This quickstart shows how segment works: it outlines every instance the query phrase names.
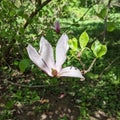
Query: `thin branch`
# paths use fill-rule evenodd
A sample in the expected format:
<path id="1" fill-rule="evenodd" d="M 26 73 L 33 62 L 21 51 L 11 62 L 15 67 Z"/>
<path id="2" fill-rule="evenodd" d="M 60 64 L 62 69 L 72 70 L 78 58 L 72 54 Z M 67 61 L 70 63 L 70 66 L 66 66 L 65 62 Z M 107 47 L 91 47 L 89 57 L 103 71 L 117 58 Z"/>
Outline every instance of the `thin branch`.
<path id="1" fill-rule="evenodd" d="M 100 73 L 99 78 L 102 78 L 102 74 L 103 75 L 105 71 L 107 71 L 114 62 L 120 58 L 120 57 L 115 58 L 106 68 L 105 66 L 105 69 Z"/>
<path id="2" fill-rule="evenodd" d="M 11 82 L 13 81 L 5 80 L 5 82 L 15 86 L 17 86 L 25 88 L 42 88 L 46 87 L 50 86 L 48 87 L 53 86 L 57 86 L 55 85 L 36 85 L 30 86 L 17 83 Z"/>
<path id="3" fill-rule="evenodd" d="M 78 52 L 77 57 L 77 59 L 80 63 L 82 66 L 84 72 L 85 69 L 85 65 L 82 61 L 80 57 L 81 57 L 82 53 L 84 50 L 85 49 L 81 50 L 82 51 Z"/>
<path id="4" fill-rule="evenodd" d="M 85 74 L 91 71 L 92 68 L 97 59 L 98 58 L 94 58 L 94 59 L 87 70 L 84 71 L 84 75 Z"/>
<path id="5" fill-rule="evenodd" d="M 24 29 L 26 29 L 26 28 L 29 24 L 29 20 L 31 20 L 36 16 L 34 15 L 38 15 L 37 14 L 44 6 L 48 4 L 51 0 L 47 0 L 41 4 L 41 0 L 38 0 L 37 4 L 38 3 L 36 6 L 36 10 L 30 14 L 29 18 L 27 19 L 24 25 Z M 16 40 L 14 36 L 16 35 L 17 34 L 13 35 L 13 38 L 10 43 L 9 46 L 8 45 L 4 51 L 4 56 L 6 57 L 10 52 L 14 44 L 15 42 L 16 44 Z M 18 52 L 21 53 L 20 51 Z M 21 55 L 23 54 L 19 54 Z"/>
<path id="6" fill-rule="evenodd" d="M 80 63 L 83 69 L 84 72 L 85 69 L 85 65 L 79 57 L 78 60 Z"/>
<path id="7" fill-rule="evenodd" d="M 15 78 L 10 76 L 6 77 L 8 78 L 4 78 L 3 81 L 1 77 L 1 79 L 4 83 L 5 84 L 6 83 L 16 86 L 26 88 L 43 88 L 48 87 L 59 86 L 60 84 L 59 83 L 55 85 L 34 85 L 32 86 L 26 85 L 22 83 L 17 83 L 10 81 Z M 19 77 L 15 77 L 16 79 L 19 78 L 17 79 L 21 78 L 21 77 L 17 76 Z M 22 76 L 23 79 L 25 77 L 23 76 Z"/>
<path id="8" fill-rule="evenodd" d="M 24 30 L 29 24 L 29 20 L 32 20 L 38 13 L 44 6 L 48 4 L 51 0 L 47 0 L 41 4 L 41 2 L 38 2 L 38 5 L 37 3 L 35 11 L 32 12 L 29 17 L 26 21 L 26 23 L 24 25 Z"/>
<path id="9" fill-rule="evenodd" d="M 90 10 L 94 5 L 99 4 L 99 3 L 101 0 L 98 1 L 94 3 L 94 4 L 89 6 L 85 12 L 79 19 L 77 22 L 78 22 L 83 19 Z"/>
<path id="10" fill-rule="evenodd" d="M 110 7 L 111 1 L 113 0 L 109 0 L 108 3 L 107 7 L 107 11 L 104 21 L 104 25 L 103 38 L 103 42 L 105 42 L 106 35 L 107 31 L 107 25 L 108 15 Z"/>

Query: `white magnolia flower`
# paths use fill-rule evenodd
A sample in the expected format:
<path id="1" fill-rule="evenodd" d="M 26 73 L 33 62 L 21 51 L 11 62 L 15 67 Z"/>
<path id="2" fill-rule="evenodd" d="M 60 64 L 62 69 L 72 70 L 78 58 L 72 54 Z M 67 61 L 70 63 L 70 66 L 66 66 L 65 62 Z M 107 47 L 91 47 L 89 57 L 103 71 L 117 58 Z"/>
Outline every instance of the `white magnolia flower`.
<path id="1" fill-rule="evenodd" d="M 43 71 L 47 73 L 49 76 L 54 77 L 54 76 L 57 77 L 65 76 L 70 77 L 76 77 L 84 79 L 84 78 L 81 73 L 80 70 L 75 67 L 71 66 L 63 68 L 62 67 L 62 66 L 66 59 L 66 54 L 68 50 L 69 46 L 68 45 L 68 38 L 66 34 L 63 34 L 60 38 L 57 44 L 56 49 L 56 61 L 54 61 L 54 58 L 53 49 L 50 43 L 43 37 L 41 37 L 40 44 L 40 49 L 37 53 L 36 49 L 29 44 L 27 48 L 27 51 L 30 58 L 33 62 L 35 64 Z"/>

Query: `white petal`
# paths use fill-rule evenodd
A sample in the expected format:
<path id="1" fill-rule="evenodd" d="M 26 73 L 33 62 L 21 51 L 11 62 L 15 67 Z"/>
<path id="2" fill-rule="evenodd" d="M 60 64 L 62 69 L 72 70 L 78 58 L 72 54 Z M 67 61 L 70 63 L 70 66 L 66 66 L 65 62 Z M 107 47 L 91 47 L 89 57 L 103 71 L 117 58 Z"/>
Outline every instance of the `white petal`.
<path id="1" fill-rule="evenodd" d="M 60 71 L 59 76 L 73 77 L 82 78 L 84 78 L 81 73 L 80 70 L 72 66 L 71 66 L 64 68 Z"/>
<path id="2" fill-rule="evenodd" d="M 40 54 L 42 58 L 48 66 L 50 69 L 55 68 L 54 57 L 53 53 L 53 49 L 50 43 L 43 37 L 41 37 L 40 43 L 40 47 L 39 54 Z"/>
<path id="3" fill-rule="evenodd" d="M 60 71 L 62 67 L 62 64 L 65 62 L 66 58 L 66 54 L 69 47 L 68 44 L 68 36 L 65 34 L 63 34 L 58 41 L 56 48 L 56 65 L 57 71 Z"/>
<path id="4" fill-rule="evenodd" d="M 27 51 L 30 58 L 33 62 L 35 64 L 42 70 L 46 72 L 49 76 L 52 76 L 51 72 L 46 64 L 39 54 L 37 53 L 36 49 L 32 47 L 33 46 L 29 44 L 27 47 Z"/>

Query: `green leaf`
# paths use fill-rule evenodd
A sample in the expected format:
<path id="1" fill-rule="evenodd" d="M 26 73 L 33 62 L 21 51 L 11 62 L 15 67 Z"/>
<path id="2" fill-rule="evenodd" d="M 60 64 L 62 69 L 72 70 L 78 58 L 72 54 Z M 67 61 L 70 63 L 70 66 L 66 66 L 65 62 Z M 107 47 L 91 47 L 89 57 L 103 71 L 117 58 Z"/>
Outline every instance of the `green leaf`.
<path id="1" fill-rule="evenodd" d="M 98 15 L 98 17 L 102 18 L 103 20 L 107 14 L 107 8 L 105 6 L 100 12 Z"/>
<path id="2" fill-rule="evenodd" d="M 107 50 L 107 49 L 106 45 L 102 45 L 97 39 L 92 45 L 91 48 L 94 54 L 97 58 L 101 57 L 106 54 Z"/>
<path id="3" fill-rule="evenodd" d="M 29 66 L 29 60 L 28 59 L 24 59 L 20 61 L 19 64 L 19 68 L 21 72 L 25 72 L 25 71 Z"/>
<path id="4" fill-rule="evenodd" d="M 95 74 L 91 72 L 90 72 L 86 74 L 88 75 L 87 76 L 91 79 L 96 79 L 100 76 L 97 74 Z"/>
<path id="5" fill-rule="evenodd" d="M 23 34 L 24 34 L 24 30 L 25 31 L 23 27 L 20 27 L 19 30 L 20 33 Z"/>
<path id="6" fill-rule="evenodd" d="M 85 48 L 89 40 L 89 37 L 86 31 L 84 31 L 80 36 L 79 40 L 80 46 L 82 49 Z"/>
<path id="7" fill-rule="evenodd" d="M 70 47 L 73 51 L 77 51 L 78 47 L 78 42 L 76 38 L 73 38 L 68 41 Z"/>
<path id="8" fill-rule="evenodd" d="M 7 104 L 6 102 L 5 107 L 7 110 L 12 108 L 14 105 L 14 101 L 7 101 Z"/>
<path id="9" fill-rule="evenodd" d="M 113 22 L 108 22 L 107 25 L 107 31 L 110 32 L 114 31 L 116 28 L 115 23 Z"/>
<path id="10" fill-rule="evenodd" d="M 16 60 L 12 63 L 17 66 L 19 65 L 19 62 Z"/>

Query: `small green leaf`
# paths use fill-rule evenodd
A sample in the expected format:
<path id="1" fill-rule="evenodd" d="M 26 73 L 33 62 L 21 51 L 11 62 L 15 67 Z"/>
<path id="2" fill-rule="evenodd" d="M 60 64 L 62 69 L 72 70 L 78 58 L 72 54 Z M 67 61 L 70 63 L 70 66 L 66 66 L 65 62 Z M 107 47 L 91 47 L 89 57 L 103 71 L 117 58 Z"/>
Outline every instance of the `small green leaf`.
<path id="1" fill-rule="evenodd" d="M 80 36 L 79 40 L 80 46 L 82 49 L 85 48 L 89 40 L 89 37 L 86 31 L 84 31 Z"/>
<path id="2" fill-rule="evenodd" d="M 107 25 L 107 31 L 110 32 L 114 31 L 116 28 L 115 23 L 113 22 L 108 22 Z"/>
<path id="3" fill-rule="evenodd" d="M 16 11 L 13 9 L 12 9 L 9 14 L 11 15 L 9 16 L 13 16 L 12 17 L 16 15 Z"/>
<path id="4" fill-rule="evenodd" d="M 11 109 L 14 105 L 14 101 L 8 101 L 5 106 L 6 109 Z"/>
<path id="5" fill-rule="evenodd" d="M 13 63 L 14 65 L 18 66 L 19 63 L 16 59 Z"/>
<path id="6" fill-rule="evenodd" d="M 97 39 L 92 45 L 91 48 L 94 54 L 97 58 L 101 57 L 106 54 L 107 50 L 107 49 L 106 45 L 102 45 Z"/>
<path id="7" fill-rule="evenodd" d="M 73 38 L 68 41 L 70 47 L 73 51 L 77 51 L 78 47 L 78 42 L 76 38 Z"/>
<path id="8" fill-rule="evenodd" d="M 107 14 L 107 8 L 105 6 L 100 12 L 98 15 L 98 17 L 102 18 L 103 20 Z"/>
<path id="9" fill-rule="evenodd" d="M 87 76 L 91 79 L 96 79 L 100 76 L 97 74 L 95 74 L 91 72 L 90 72 L 86 74 L 88 75 Z"/>
<path id="10" fill-rule="evenodd" d="M 24 29 L 25 28 L 21 27 L 20 26 L 19 31 L 21 34 L 24 34 Z"/>
<path id="11" fill-rule="evenodd" d="M 19 64 L 19 68 L 21 72 L 25 72 L 25 71 L 29 66 L 29 60 L 28 59 L 24 59 L 20 61 Z"/>

